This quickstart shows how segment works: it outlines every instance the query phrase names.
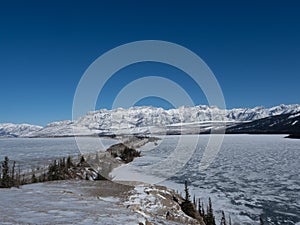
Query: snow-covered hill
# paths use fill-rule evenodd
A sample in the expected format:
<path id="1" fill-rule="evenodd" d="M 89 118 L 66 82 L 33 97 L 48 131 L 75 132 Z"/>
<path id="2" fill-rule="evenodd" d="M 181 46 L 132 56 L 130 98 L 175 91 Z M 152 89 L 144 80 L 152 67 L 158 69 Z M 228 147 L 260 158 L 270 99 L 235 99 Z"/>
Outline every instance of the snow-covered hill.
<path id="1" fill-rule="evenodd" d="M 26 124 L 12 124 L 10 123 L 0 124 L 0 137 L 57 137 L 79 135 L 102 135 L 125 134 L 169 133 L 174 134 L 181 132 L 186 133 L 199 133 L 199 128 L 202 132 L 209 131 L 212 127 L 216 128 L 224 126 L 224 121 L 227 125 L 232 125 L 252 121 L 271 116 L 300 112 L 300 105 L 281 105 L 270 108 L 259 107 L 251 108 L 240 108 L 227 110 L 223 110 L 213 106 L 209 106 L 181 107 L 177 109 L 172 109 L 166 110 L 159 108 L 145 106 L 141 107 L 134 107 L 127 109 L 120 108 L 111 110 L 102 109 L 97 111 L 90 112 L 76 120 L 70 120 L 54 122 L 43 127 Z"/>
<path id="2" fill-rule="evenodd" d="M 173 109 L 165 110 L 161 108 L 147 107 L 134 107 L 127 109 L 120 108 L 111 110 L 104 109 L 88 113 L 77 120 L 71 121 L 62 121 L 50 123 L 42 129 L 31 132 L 24 136 L 37 136 L 41 137 L 58 136 L 87 135 L 97 135 L 124 134 L 157 133 L 173 132 L 176 133 L 178 129 L 184 129 L 188 133 L 197 133 L 200 126 L 201 131 L 209 130 L 211 127 L 222 126 L 222 123 L 232 124 L 252 121 L 270 116 L 279 115 L 290 113 L 300 112 L 300 105 L 281 105 L 271 108 L 258 107 L 252 108 L 243 108 L 224 110 L 214 107 L 205 106 L 185 107 L 181 107 L 177 109 Z"/>
<path id="3" fill-rule="evenodd" d="M 42 129 L 42 127 L 40 126 L 31 125 L 27 124 L 21 124 L 3 123 L 5 124 L 0 124 L 0 137 L 17 137 L 24 136 L 30 133 L 35 132 L 36 132 Z"/>

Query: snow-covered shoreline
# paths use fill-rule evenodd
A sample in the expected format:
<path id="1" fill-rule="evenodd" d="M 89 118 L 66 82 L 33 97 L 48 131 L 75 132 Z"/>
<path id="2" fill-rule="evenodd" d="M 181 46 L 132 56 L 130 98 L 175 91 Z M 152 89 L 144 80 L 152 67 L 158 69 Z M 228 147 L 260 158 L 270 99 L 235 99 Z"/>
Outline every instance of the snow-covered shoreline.
<path id="1" fill-rule="evenodd" d="M 117 184 L 107 181 L 67 180 L 69 181 L 55 181 L 25 185 L 20 188 L 0 189 L 0 210 L 2 215 L 0 220 L 0 224 L 106 224 L 178 224 L 200 224 L 193 219 L 184 214 L 177 203 L 172 200 L 172 196 L 179 196 L 175 192 L 164 187 L 145 185 L 140 184 L 134 187 L 130 186 Z M 170 211 L 170 218 L 166 217 L 167 211 Z"/>

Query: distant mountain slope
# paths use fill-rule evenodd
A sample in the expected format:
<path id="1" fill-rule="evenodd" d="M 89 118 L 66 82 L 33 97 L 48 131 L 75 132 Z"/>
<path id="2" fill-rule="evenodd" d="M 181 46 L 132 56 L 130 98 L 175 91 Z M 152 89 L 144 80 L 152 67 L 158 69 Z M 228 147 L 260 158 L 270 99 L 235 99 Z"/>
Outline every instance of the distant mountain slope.
<path id="1" fill-rule="evenodd" d="M 104 109 L 96 111 L 90 112 L 78 119 L 73 121 L 68 120 L 55 122 L 51 123 L 44 127 L 28 125 L 14 125 L 0 124 L 0 136 L 21 137 L 55 137 L 97 135 L 134 134 L 147 134 L 152 133 L 159 134 L 163 133 L 172 134 L 177 134 L 182 133 L 186 134 L 206 133 L 212 129 L 216 129 L 224 127 L 257 120 L 263 118 L 300 112 L 300 105 L 281 105 L 270 108 L 259 107 L 251 108 L 242 108 L 225 110 L 212 106 L 181 107 L 177 109 L 173 109 L 165 110 L 161 108 L 149 107 L 144 106 L 140 107 L 134 107 L 127 109 L 120 108 L 111 110 Z"/>
<path id="2" fill-rule="evenodd" d="M 187 107 L 181 107 L 177 109 L 173 109 L 165 110 L 161 108 L 147 107 L 134 107 L 127 109 L 120 108 L 111 110 L 104 109 L 88 113 L 77 120 L 71 121 L 60 121 L 49 124 L 39 131 L 31 133 L 30 136 L 59 136 L 82 135 L 100 135 L 123 134 L 128 134 L 169 133 L 177 134 L 180 130 L 181 126 L 184 126 L 184 133 L 197 133 L 198 124 L 201 124 L 202 131 L 207 131 L 214 127 L 217 121 L 226 122 L 230 124 L 237 122 L 242 122 L 251 121 L 275 115 L 290 113 L 300 112 L 300 105 L 280 105 L 272 108 L 256 107 L 251 109 L 247 108 L 243 108 L 227 110 L 223 110 L 216 107 L 203 106 Z M 204 122 L 206 126 L 202 126 Z"/>
<path id="3" fill-rule="evenodd" d="M 280 115 L 272 116 L 254 121 L 241 124 L 234 126 L 231 127 L 226 130 L 226 133 L 272 133 L 293 134 L 300 134 L 300 114 L 299 112 L 297 113 L 291 113 Z"/>
<path id="4" fill-rule="evenodd" d="M 0 124 L 0 137 L 18 137 L 26 135 L 33 132 L 36 132 L 42 129 L 42 127 L 40 126 L 31 125 L 27 124 L 21 124 L 3 123 L 5 124 Z"/>

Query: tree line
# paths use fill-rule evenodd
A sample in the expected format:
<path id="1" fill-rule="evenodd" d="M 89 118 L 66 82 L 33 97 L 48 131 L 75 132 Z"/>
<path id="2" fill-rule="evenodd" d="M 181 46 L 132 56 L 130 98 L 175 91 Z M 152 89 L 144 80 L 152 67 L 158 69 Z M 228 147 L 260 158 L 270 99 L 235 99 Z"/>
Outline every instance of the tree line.
<path id="1" fill-rule="evenodd" d="M 6 156 L 1 164 L 0 171 L 0 188 L 20 187 L 20 185 L 42 182 L 58 180 L 77 179 L 92 179 L 96 180 L 105 179 L 96 171 L 92 169 L 86 161 L 83 155 L 80 155 L 78 163 L 73 162 L 73 160 L 70 156 L 66 158 L 65 157 L 58 160 L 55 160 L 46 167 L 42 169 L 40 168 L 32 169 L 31 173 L 21 173 L 20 166 L 16 170 L 16 161 L 10 161 L 8 157 Z M 85 169 L 88 168 L 88 170 Z"/>

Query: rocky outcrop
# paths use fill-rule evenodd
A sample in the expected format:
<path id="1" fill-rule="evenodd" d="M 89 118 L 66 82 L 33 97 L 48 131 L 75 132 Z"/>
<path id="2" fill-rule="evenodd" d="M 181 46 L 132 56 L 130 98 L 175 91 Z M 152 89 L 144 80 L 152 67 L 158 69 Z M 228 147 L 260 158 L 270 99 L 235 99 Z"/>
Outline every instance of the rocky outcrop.
<path id="1" fill-rule="evenodd" d="M 129 208 L 135 212 L 139 213 L 144 216 L 146 220 L 146 224 L 166 224 L 166 221 L 170 221 L 170 224 L 196 224 L 205 225 L 201 216 L 198 216 L 197 219 L 190 217 L 183 212 L 180 205 L 182 204 L 183 200 L 181 196 L 174 191 L 163 186 L 143 184 L 135 186 L 134 190 L 131 191 L 127 199 L 124 204 Z"/>
<path id="2" fill-rule="evenodd" d="M 110 153 L 112 157 L 121 159 L 124 163 L 127 163 L 132 162 L 135 157 L 140 157 L 140 152 L 134 149 L 129 147 L 126 145 L 122 143 L 118 143 L 118 144 L 113 145 L 107 149 L 107 153 L 108 151 Z"/>

